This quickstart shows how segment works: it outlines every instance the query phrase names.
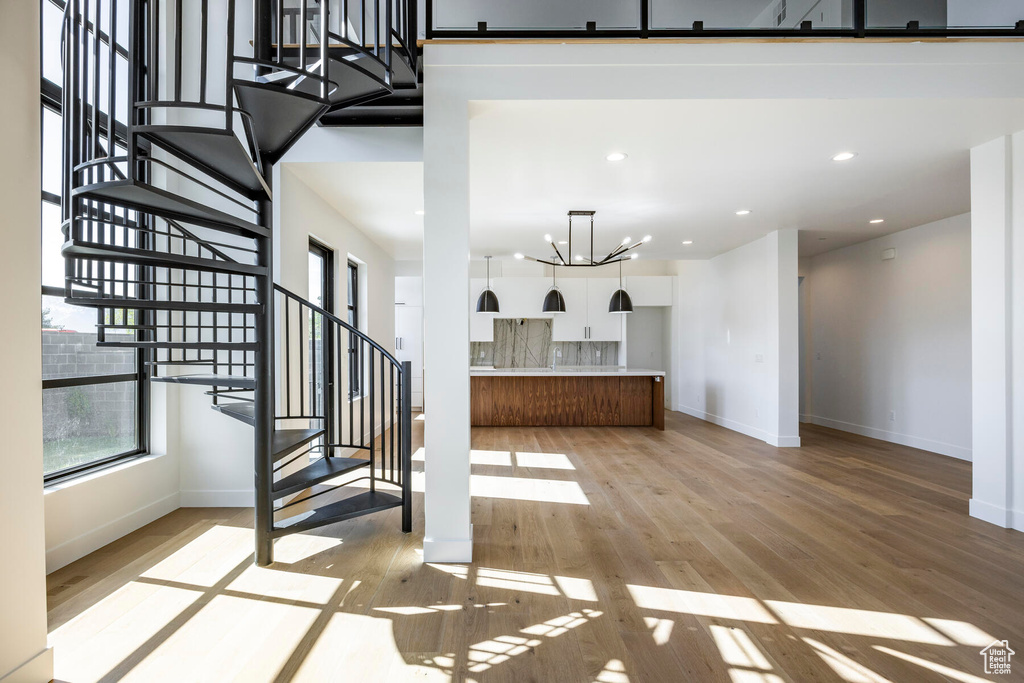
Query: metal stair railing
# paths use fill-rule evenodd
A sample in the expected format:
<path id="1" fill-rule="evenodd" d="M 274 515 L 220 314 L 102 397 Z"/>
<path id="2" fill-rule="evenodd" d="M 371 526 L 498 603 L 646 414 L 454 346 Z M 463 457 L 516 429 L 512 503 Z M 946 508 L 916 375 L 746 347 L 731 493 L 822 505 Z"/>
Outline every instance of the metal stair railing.
<path id="1" fill-rule="evenodd" d="M 326 457 L 338 450 L 362 451 L 369 460 L 369 487 L 372 492 L 381 482 L 401 490 L 403 503 L 403 529 L 409 531 L 411 521 L 411 370 L 371 337 L 322 308 L 275 284 L 278 346 L 275 369 L 277 383 L 275 421 L 309 420 L 326 430 L 322 448 Z M 353 383 L 353 373 L 358 374 L 358 382 Z"/>

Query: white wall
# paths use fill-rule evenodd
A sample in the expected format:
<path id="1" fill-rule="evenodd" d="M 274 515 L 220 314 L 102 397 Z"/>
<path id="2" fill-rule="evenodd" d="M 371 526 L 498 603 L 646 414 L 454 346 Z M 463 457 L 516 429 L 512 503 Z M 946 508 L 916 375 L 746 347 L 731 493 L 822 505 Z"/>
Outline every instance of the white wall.
<path id="1" fill-rule="evenodd" d="M 707 261 L 677 261 L 677 299 L 673 307 L 672 319 L 674 368 L 671 407 L 776 445 L 800 445 L 795 425 L 780 421 L 780 414 L 797 413 L 797 396 L 784 397 L 780 389 L 780 363 L 796 352 L 796 315 L 792 312 L 790 324 L 794 329 L 780 337 L 780 272 L 787 272 L 778 263 L 792 262 L 792 301 L 796 298 L 796 238 L 783 240 L 791 253 L 780 259 L 778 232 Z"/>
<path id="2" fill-rule="evenodd" d="M 810 332 L 805 351 L 805 421 L 965 459 L 971 457 L 971 253 L 970 214 L 965 214 L 809 258 L 804 285 L 808 299 L 804 320 Z M 882 261 L 882 251 L 895 247 L 896 259 Z"/>
<path id="3" fill-rule="evenodd" d="M 5 152 L 9 159 L 0 169 L 0 203 L 4 208 L 4 249 L 0 251 L 0 282 L 5 293 L 3 343 L 0 359 L 0 427 L 4 436 L 0 454 L 0 537 L 4 555 L 0 565 L 0 680 L 15 682 L 44 682 L 52 677 L 52 657 L 47 645 L 46 589 L 44 563 L 44 532 L 42 422 L 42 368 L 40 322 L 41 257 L 39 231 L 40 219 L 40 178 L 39 31 L 37 2 L 4 3 L 0 34 L 0 62 L 6 66 L 0 73 L 0 89 L 4 94 L 4 104 L 0 109 L 0 129 L 17 133 L 7 135 Z"/>

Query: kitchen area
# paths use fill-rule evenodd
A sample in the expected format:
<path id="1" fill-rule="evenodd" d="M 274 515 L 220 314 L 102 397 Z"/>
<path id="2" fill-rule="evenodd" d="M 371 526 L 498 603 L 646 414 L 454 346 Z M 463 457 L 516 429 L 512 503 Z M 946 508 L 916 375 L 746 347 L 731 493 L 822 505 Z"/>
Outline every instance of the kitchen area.
<path id="1" fill-rule="evenodd" d="M 659 262 L 639 262 L 623 253 L 630 249 L 623 243 L 606 262 L 592 258 L 590 267 L 566 266 L 521 255 L 473 260 L 469 296 L 466 302 L 470 323 L 471 424 L 475 427 L 502 426 L 620 426 L 664 428 L 670 326 L 675 276 L 659 273 Z M 413 361 L 414 408 L 422 407 L 422 335 L 421 280 L 414 277 L 397 277 L 396 282 L 396 350 L 400 359 Z"/>

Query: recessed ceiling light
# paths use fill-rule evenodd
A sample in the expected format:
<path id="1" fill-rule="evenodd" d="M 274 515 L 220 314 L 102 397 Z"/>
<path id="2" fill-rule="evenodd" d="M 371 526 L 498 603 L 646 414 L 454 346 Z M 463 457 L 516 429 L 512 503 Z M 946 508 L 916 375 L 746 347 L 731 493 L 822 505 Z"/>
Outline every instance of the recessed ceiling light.
<path id="1" fill-rule="evenodd" d="M 520 260 L 524 259 L 524 254 L 520 253 L 515 253 L 514 256 L 515 258 Z"/>
<path id="2" fill-rule="evenodd" d="M 557 243 L 560 245 L 567 245 L 569 241 L 565 240 L 561 240 Z"/>
<path id="3" fill-rule="evenodd" d="M 857 156 L 857 153 L 847 151 L 838 153 L 832 157 L 833 161 L 841 162 L 850 160 Z"/>
<path id="4" fill-rule="evenodd" d="M 422 216 L 425 215 L 425 211 L 421 209 L 422 210 L 417 210 L 413 213 L 418 216 Z"/>
<path id="5" fill-rule="evenodd" d="M 736 215 L 741 216 L 749 215 L 752 211 L 745 209 L 735 211 Z"/>
<path id="6" fill-rule="evenodd" d="M 884 222 L 884 219 L 878 218 L 880 219 L 875 219 L 868 221 L 872 224 L 879 224 Z"/>
<path id="7" fill-rule="evenodd" d="M 616 162 L 625 160 L 627 158 L 627 154 L 620 152 L 614 152 L 606 155 L 606 160 L 610 162 Z"/>
<path id="8" fill-rule="evenodd" d="M 694 241 L 690 240 L 685 240 L 681 243 L 684 245 L 692 245 Z"/>

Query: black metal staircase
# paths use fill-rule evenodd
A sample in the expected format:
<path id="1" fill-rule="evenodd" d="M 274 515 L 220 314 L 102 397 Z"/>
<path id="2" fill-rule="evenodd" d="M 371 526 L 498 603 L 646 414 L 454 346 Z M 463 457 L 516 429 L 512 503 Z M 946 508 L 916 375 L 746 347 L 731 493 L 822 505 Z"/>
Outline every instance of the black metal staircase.
<path id="1" fill-rule="evenodd" d="M 410 445 L 410 371 L 379 344 L 338 318 L 273 283 L 272 166 L 323 114 L 394 96 L 396 89 L 417 87 L 416 0 L 260 0 L 245 4 L 231 0 L 68 0 L 64 17 L 64 138 L 63 223 L 67 302 L 96 309 L 100 345 L 143 349 L 152 380 L 206 387 L 216 410 L 255 427 L 256 559 L 260 565 L 273 561 L 273 538 L 400 506 L 404 531 L 411 531 Z M 367 491 L 344 497 L 356 485 Z"/>

